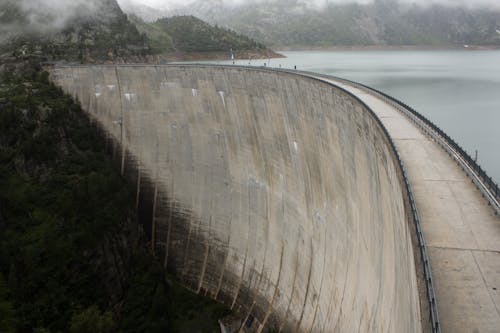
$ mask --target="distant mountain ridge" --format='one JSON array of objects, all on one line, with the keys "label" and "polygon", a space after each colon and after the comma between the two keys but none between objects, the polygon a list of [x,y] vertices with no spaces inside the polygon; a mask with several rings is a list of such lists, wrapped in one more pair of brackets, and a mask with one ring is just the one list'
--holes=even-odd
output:
[{"label": "distant mountain ridge", "polygon": [[222,0],[199,0],[189,5],[170,10],[160,14],[195,15],[208,22],[232,29],[273,47],[294,46],[298,45],[319,47],[323,46],[382,45],[420,45],[449,46],[469,44],[474,45],[500,45],[500,9],[481,7],[466,8],[449,5],[422,5],[403,3],[396,0],[376,0],[367,4],[348,3],[340,4],[329,4],[319,8],[300,0],[279,0],[254,4],[228,5]]}]

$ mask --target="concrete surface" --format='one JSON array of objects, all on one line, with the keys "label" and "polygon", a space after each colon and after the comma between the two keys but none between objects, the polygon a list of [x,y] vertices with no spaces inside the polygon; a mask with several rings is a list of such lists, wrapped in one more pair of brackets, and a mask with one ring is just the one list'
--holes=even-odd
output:
[{"label": "concrete surface", "polygon": [[[196,291],[228,304],[248,322],[241,330],[258,332],[276,329],[285,332],[421,332],[421,317],[409,223],[405,212],[398,168],[386,137],[371,114],[355,99],[339,89],[314,80],[290,74],[221,67],[104,66],[100,67],[63,67],[52,70],[52,80],[81,101],[83,107],[122,148],[115,151],[124,173],[136,182],[139,211],[150,217],[143,227],[151,236],[154,251],[183,284]],[[484,272],[496,269],[484,252],[474,258],[484,264]],[[454,274],[458,259],[454,257],[442,275]],[[445,183],[442,195],[449,195],[452,189]],[[476,254],[467,253],[461,260],[468,261]],[[447,259],[446,252],[432,247]],[[433,148],[425,146],[422,154]]]},{"label": "concrete surface", "polygon": [[346,89],[362,99],[381,119],[395,142],[406,169],[415,197],[430,258],[442,331],[471,333],[500,332],[500,218],[488,204],[476,187],[449,155],[436,143],[422,134],[418,128],[401,113],[385,102],[359,89],[335,80],[326,80]]}]

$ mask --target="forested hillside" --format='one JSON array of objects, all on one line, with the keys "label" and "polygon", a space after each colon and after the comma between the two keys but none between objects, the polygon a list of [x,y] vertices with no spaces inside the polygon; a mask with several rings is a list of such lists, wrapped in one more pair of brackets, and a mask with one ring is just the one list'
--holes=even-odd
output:
[{"label": "forested hillside", "polygon": [[225,52],[229,55],[230,50],[241,51],[250,51],[263,54],[268,52],[264,45],[231,30],[212,26],[192,16],[180,16],[161,19],[153,23],[147,23],[136,17],[124,14],[115,0],[90,0],[82,4],[68,7],[64,13],[56,12],[57,8],[44,8],[43,5],[51,2],[42,2],[39,7],[25,8],[22,3],[15,0],[4,0],[0,5],[0,57],[4,59],[16,59],[37,58],[41,60],[62,60],[83,62],[124,61],[144,61],[149,56],[163,55],[174,52]]},{"label": "forested hillside", "polygon": [[148,36],[155,51],[162,52],[174,51],[179,52],[229,52],[231,49],[235,51],[248,50],[265,50],[266,48],[262,43],[258,43],[250,38],[230,30],[211,25],[193,16],[176,16],[172,17],[159,19],[152,23],[147,23],[136,17],[132,17],[132,22],[134,22],[140,31]]},{"label": "forested hillside", "polygon": [[58,59],[86,62],[98,59],[106,60],[124,57],[149,54],[151,50],[147,37],[139,33],[136,27],[130,23],[127,17],[121,10],[115,0],[91,1],[92,5],[77,7],[72,13],[67,13],[64,21],[57,21],[57,16],[63,13],[52,12],[41,4],[39,9],[26,9],[18,2],[14,0],[6,0],[0,6],[0,28],[6,37],[0,44],[0,53],[18,58],[33,56],[49,60]]},{"label": "forested hillside", "polygon": [[26,332],[47,333],[65,332],[78,333],[172,332],[218,331],[218,319],[229,313],[224,306],[187,291],[169,280],[163,267],[150,252],[145,238],[140,231],[133,187],[120,175],[110,156],[103,137],[99,136],[77,103],[48,81],[49,74],[32,65],[19,64],[0,67],[0,333]]}]

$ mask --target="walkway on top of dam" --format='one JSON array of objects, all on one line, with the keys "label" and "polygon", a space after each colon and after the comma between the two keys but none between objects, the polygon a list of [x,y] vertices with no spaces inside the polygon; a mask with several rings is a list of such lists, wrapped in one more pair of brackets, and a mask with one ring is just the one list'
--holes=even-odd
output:
[{"label": "walkway on top of dam", "polygon": [[500,332],[500,219],[475,185],[448,153],[396,108],[380,98],[344,81],[329,78],[317,77],[319,79],[345,89],[359,98],[375,112],[389,132],[399,152],[412,187],[421,222],[431,264],[442,332],[466,332],[471,333]]}]

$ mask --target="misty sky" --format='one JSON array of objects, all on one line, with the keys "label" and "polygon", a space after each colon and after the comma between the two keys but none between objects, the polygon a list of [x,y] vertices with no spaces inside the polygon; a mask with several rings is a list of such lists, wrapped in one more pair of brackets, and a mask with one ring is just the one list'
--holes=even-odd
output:
[{"label": "misty sky", "polygon": [[[488,6],[500,7],[500,0],[400,0],[401,2],[421,4],[424,5],[439,3],[437,4],[455,5],[453,6],[460,5],[467,7],[487,5]],[[143,4],[155,8],[170,8],[188,4],[193,2],[196,0],[118,0],[118,2],[130,2]],[[374,0],[304,0],[303,3],[314,3],[314,5],[319,6],[329,3],[350,3],[354,2],[361,3],[368,3]],[[228,4],[255,3],[264,2],[270,2],[274,0],[221,0]]]}]

